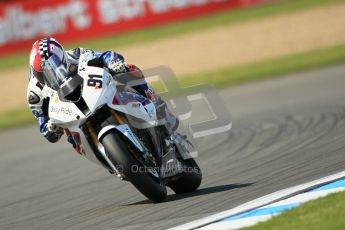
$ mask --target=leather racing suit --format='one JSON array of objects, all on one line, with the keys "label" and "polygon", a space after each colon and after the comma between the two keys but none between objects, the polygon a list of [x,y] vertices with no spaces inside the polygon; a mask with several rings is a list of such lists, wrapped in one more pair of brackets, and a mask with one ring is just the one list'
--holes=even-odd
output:
[{"label": "leather racing suit", "polygon": [[[30,78],[27,91],[27,97],[30,108],[33,114],[37,119],[39,126],[40,133],[45,137],[48,141],[53,143],[58,141],[64,133],[61,131],[57,132],[49,131],[48,124],[49,119],[48,115],[48,111],[49,97],[44,96],[45,85],[41,84],[33,75],[31,70],[30,72]],[[106,67],[119,61],[126,64],[125,69],[119,71],[128,72],[134,72],[136,76],[143,77],[142,73],[139,68],[134,65],[124,62],[124,57],[120,54],[115,52],[109,51],[104,52],[100,53],[89,49],[83,48],[74,48],[74,49],[66,51],[68,57],[68,61],[69,65],[77,68],[79,60],[80,55],[86,52],[91,52],[93,56],[92,61],[93,65],[100,67]],[[134,86],[132,87],[142,95],[152,100],[155,94],[152,88],[145,82],[144,84]]]}]

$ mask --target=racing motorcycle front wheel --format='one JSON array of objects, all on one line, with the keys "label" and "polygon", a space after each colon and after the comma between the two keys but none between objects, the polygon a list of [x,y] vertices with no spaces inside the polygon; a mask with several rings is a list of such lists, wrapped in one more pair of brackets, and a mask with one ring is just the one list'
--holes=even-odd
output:
[{"label": "racing motorcycle front wheel", "polygon": [[[128,149],[127,145],[118,132],[114,130],[112,130],[105,135],[100,142],[103,144],[106,153],[110,159],[119,169],[126,179],[132,183],[141,193],[149,199],[154,202],[161,202],[165,199],[167,195],[167,191],[165,186],[160,177],[151,171],[146,169],[148,168],[134,157]],[[143,170],[137,170],[139,169],[145,169]]]}]

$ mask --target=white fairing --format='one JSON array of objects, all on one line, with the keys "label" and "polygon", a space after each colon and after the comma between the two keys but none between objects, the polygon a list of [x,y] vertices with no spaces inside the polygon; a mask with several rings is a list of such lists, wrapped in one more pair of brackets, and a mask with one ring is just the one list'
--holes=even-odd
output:
[{"label": "white fairing", "polygon": [[[88,110],[83,112],[72,102],[65,102],[60,99],[57,92],[51,89],[46,94],[50,97],[49,108],[49,115],[50,119],[60,126],[67,129],[73,134],[80,136],[80,154],[84,155],[89,159],[97,163],[99,163],[94,154],[93,151],[81,129],[80,129],[89,116],[97,112],[98,109],[106,105],[116,111],[119,111],[145,121],[146,124],[156,125],[156,112],[154,104],[146,98],[144,104],[139,100],[129,100],[124,103],[115,103],[119,100],[114,99],[114,97],[123,92],[117,92],[116,86],[117,82],[113,78],[107,71],[102,68],[95,67],[86,65],[92,56],[88,53],[85,53],[80,56],[78,70],[78,74],[84,79],[82,97],[88,108]],[[123,133],[138,149],[142,149],[142,147],[135,136],[130,129],[128,125],[121,125],[116,127],[117,130]],[[122,95],[126,95],[126,91]],[[135,95],[140,98],[141,96]]]},{"label": "white fairing", "polygon": [[122,124],[124,125],[120,125],[116,127],[117,130],[121,132],[136,146],[139,150],[144,151],[143,148],[140,143],[137,139],[135,135],[133,133],[130,128],[127,124]]},{"label": "white fairing", "polygon": [[124,125],[116,125],[118,126],[113,125],[109,125],[101,129],[101,130],[98,135],[98,139],[100,140],[109,130],[114,129],[118,130],[119,131],[131,141],[136,148],[143,152],[144,150],[142,146],[135,135],[127,124],[122,124]]}]

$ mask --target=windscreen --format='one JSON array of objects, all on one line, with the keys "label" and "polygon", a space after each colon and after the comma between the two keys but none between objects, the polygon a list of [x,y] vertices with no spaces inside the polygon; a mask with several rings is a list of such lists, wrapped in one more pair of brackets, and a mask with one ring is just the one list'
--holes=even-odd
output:
[{"label": "windscreen", "polygon": [[44,62],[43,72],[44,74],[44,79],[47,85],[51,88],[57,91],[60,87],[69,77],[67,69],[67,65],[65,61],[64,60],[60,60],[58,56],[54,55]]}]

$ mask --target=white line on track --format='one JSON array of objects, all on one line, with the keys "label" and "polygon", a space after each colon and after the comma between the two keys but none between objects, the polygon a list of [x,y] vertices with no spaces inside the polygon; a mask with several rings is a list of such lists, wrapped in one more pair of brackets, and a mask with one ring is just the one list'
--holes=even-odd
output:
[{"label": "white line on track", "polygon": [[176,227],[171,228],[170,230],[183,230],[194,229],[202,227],[209,224],[226,218],[232,216],[248,211],[267,205],[303,192],[307,190],[327,184],[340,179],[345,178],[345,171],[343,171],[338,173],[303,184],[295,186],[275,192],[248,202],[229,210],[228,210],[190,222]]}]

